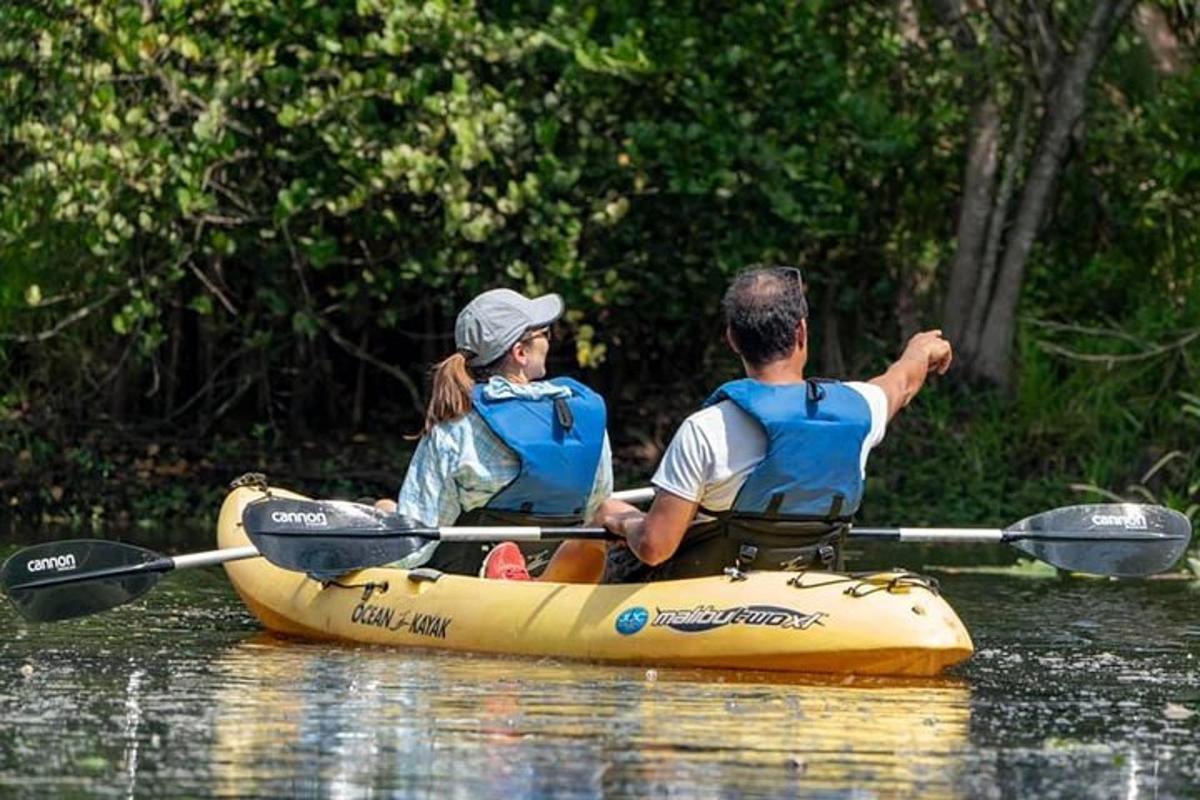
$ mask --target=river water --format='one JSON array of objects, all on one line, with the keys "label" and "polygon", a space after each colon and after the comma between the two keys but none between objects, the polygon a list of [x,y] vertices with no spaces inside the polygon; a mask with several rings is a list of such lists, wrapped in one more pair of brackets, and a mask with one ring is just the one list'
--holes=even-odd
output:
[{"label": "river water", "polygon": [[[1040,797],[1162,798],[1196,796],[1200,789],[1200,593],[1189,581],[1110,581],[985,574],[933,573],[971,631],[979,652],[945,678],[916,681],[625,667],[452,655],[289,641],[267,636],[234,596],[220,568],[169,575],[149,596],[131,606],[74,622],[25,625],[6,604],[0,611],[0,796],[549,797]],[[902,564],[899,549],[883,557]]]}]

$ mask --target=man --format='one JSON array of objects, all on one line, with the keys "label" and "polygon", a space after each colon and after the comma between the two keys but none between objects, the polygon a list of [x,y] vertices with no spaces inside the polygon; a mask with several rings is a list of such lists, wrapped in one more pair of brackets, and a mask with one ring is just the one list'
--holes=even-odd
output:
[{"label": "man", "polygon": [[888,422],[917,395],[930,371],[944,375],[952,360],[951,346],[936,329],[913,335],[902,356],[881,375],[865,383],[843,383],[805,378],[808,357],[807,308],[800,272],[794,268],[756,268],[737,276],[723,299],[727,343],[741,357],[747,378],[725,384],[679,428],[652,480],[657,493],[648,513],[609,501],[604,525],[625,539],[629,550],[615,549],[610,557],[609,581],[639,581],[721,574],[728,567],[769,570],[840,567],[840,545],[861,500],[868,452],[882,441]]}]

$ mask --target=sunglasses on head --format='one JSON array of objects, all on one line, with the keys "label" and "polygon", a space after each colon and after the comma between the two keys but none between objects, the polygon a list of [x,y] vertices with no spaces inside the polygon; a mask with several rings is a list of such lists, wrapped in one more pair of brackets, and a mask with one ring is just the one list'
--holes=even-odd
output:
[{"label": "sunglasses on head", "polygon": [[794,267],[775,267],[771,270],[781,277],[795,281],[799,284],[803,285],[803,279],[801,269]]}]

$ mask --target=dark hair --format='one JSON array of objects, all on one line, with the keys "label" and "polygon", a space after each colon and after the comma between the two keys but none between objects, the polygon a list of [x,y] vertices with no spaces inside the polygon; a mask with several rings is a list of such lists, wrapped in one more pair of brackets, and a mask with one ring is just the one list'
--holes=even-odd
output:
[{"label": "dark hair", "polygon": [[796,329],[808,314],[800,270],[793,267],[751,267],[737,276],[724,295],[722,307],[734,344],[745,361],[754,366],[760,366],[788,356],[795,346]]},{"label": "dark hair", "polygon": [[[420,435],[426,435],[439,423],[460,418],[472,409],[473,403],[473,391],[476,383],[486,382],[492,375],[499,374],[511,349],[489,363],[474,368],[468,363],[475,355],[469,351],[460,349],[450,356],[435,364],[432,369],[432,383],[431,396],[426,408],[423,428]],[[549,342],[552,330],[548,327],[528,329],[518,342],[528,342],[537,334],[544,334]]]}]

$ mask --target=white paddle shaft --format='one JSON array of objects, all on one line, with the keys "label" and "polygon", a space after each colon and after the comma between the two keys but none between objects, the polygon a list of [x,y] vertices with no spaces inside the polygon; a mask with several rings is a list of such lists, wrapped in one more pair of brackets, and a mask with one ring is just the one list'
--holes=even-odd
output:
[{"label": "white paddle shaft", "polygon": [[445,542],[488,542],[511,541],[521,542],[569,539],[606,539],[612,536],[603,529],[570,527],[502,526],[455,526],[437,528],[437,540]]},{"label": "white paddle shaft", "polygon": [[184,569],[210,566],[224,563],[230,561],[247,559],[259,556],[259,551],[252,544],[243,547],[215,550],[172,557],[175,569]]},{"label": "white paddle shaft", "polygon": [[[965,543],[999,543],[1004,541],[1005,531],[998,529],[917,528],[901,527],[899,531],[899,542],[942,542]],[[859,533],[858,529],[851,528],[851,535]],[[865,535],[868,528],[861,532]]]}]

